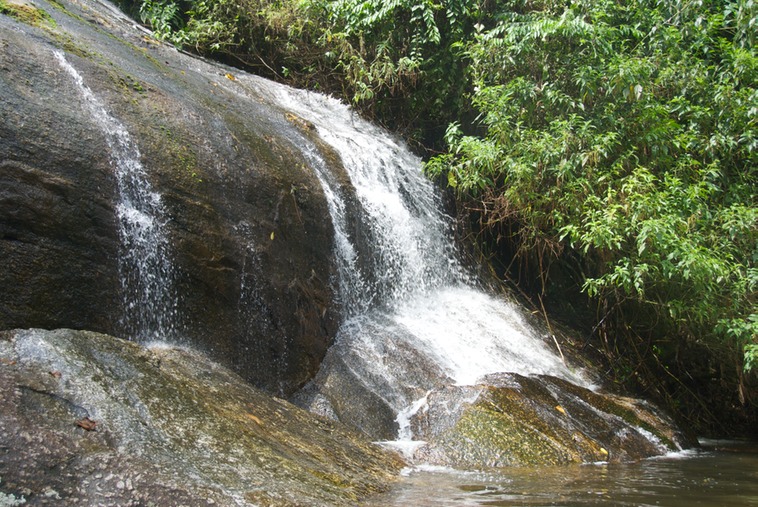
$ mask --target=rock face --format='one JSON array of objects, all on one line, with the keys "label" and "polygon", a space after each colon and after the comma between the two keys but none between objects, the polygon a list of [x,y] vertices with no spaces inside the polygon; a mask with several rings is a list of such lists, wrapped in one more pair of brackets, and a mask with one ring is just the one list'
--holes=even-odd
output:
[{"label": "rock face", "polygon": [[[292,398],[293,402],[314,412],[342,422],[374,441],[394,441],[413,463],[440,465],[464,470],[494,467],[552,465],[603,461],[628,462],[683,449],[698,444],[679,430],[672,420],[655,407],[641,400],[619,396],[598,388],[599,379],[591,380],[575,367],[555,373],[503,372],[478,374],[465,382],[455,379],[437,357],[418,347],[420,341],[395,321],[388,317],[363,323],[352,336],[343,329],[328,352],[316,377]],[[567,358],[577,355],[566,347]],[[540,354],[549,354],[550,350],[542,348]],[[481,353],[493,354],[494,347]]]},{"label": "rock face", "polygon": [[477,386],[452,386],[430,392],[426,402],[410,419],[414,437],[427,443],[417,449],[414,459],[430,463],[461,468],[549,465],[598,462],[629,462],[681,449],[694,444],[678,431],[672,421],[642,401],[608,394],[600,394],[558,378],[547,376],[527,377],[515,374],[497,374],[486,377]]},{"label": "rock face", "polygon": [[402,464],[397,457],[365,442],[338,424],[317,417],[249,386],[239,376],[192,351],[165,347],[149,348],[93,332],[26,330],[0,333],[0,478],[0,502],[23,499],[32,505],[220,505],[353,505],[358,499],[386,488]]},{"label": "rock face", "polygon": [[367,330],[364,325],[361,332],[369,333],[370,339],[338,336],[337,343],[330,348],[316,377],[291,400],[298,405],[344,423],[374,441],[393,440],[413,463],[440,465],[462,470],[516,466],[555,465],[598,462],[629,462],[698,445],[679,430],[672,420],[655,407],[641,400],[614,395],[587,384],[591,389],[554,375],[542,374],[495,373],[482,375],[469,385],[457,382],[443,371],[433,358],[419,353],[402,330],[388,324]]},{"label": "rock face", "polygon": [[[76,83],[53,55],[60,50],[110,116],[122,124],[136,147],[152,188],[161,198],[173,274],[172,289],[177,299],[170,332],[158,337],[192,344],[268,391],[288,395],[314,375],[335,330],[332,247],[333,232],[322,190],[298,144],[305,137],[319,143],[307,124],[263,100],[264,80],[259,87],[240,82],[230,70],[189,57],[144,35],[122,14],[106,3],[33,0],[22,5],[24,16],[0,15],[0,238],[0,288],[0,329],[25,327],[89,329],[127,338],[139,336],[138,323],[125,303],[123,249],[116,219],[118,186],[114,172],[114,152]],[[325,148],[321,157],[340,164]]]}]

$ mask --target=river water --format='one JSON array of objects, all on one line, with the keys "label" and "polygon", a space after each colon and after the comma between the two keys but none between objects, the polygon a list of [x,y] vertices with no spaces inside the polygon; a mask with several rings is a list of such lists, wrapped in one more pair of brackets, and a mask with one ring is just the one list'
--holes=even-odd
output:
[{"label": "river water", "polygon": [[390,493],[376,498],[364,505],[372,507],[412,506],[416,507],[437,506],[652,506],[679,507],[704,506],[758,506],[758,443],[726,441],[701,441],[702,448],[626,464],[596,464],[556,467],[524,468],[511,468],[493,472],[464,472],[438,468],[422,467],[408,471]]}]

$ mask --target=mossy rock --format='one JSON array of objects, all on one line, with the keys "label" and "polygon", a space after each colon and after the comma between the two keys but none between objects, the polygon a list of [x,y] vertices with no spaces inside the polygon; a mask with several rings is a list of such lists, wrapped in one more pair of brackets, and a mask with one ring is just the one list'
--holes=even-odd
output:
[{"label": "mossy rock", "polygon": [[56,22],[49,13],[30,2],[23,0],[0,0],[0,13],[11,17],[23,23],[34,26],[52,29],[56,27]]},{"label": "mossy rock", "polygon": [[[473,387],[450,387],[430,393],[427,406],[416,414],[412,422],[415,436],[420,440],[426,440],[428,444],[418,450],[414,459],[461,468],[550,465],[604,461],[615,462],[633,461],[679,449],[689,444],[669,419],[654,408],[640,401],[594,392],[557,378],[546,376],[525,377],[517,374],[499,374],[486,378],[488,383]],[[474,399],[451,411],[451,399]]]},{"label": "mossy rock", "polygon": [[396,455],[386,452],[335,422],[323,419],[249,386],[238,376],[194,351],[168,347],[148,348],[102,334],[69,330],[0,332],[0,428],[0,447],[6,450],[0,457],[4,492],[24,497],[35,506],[51,488],[57,493],[59,505],[101,503],[101,498],[110,498],[108,505],[240,505],[237,499],[244,499],[251,505],[353,505],[362,498],[387,489],[404,464]]}]

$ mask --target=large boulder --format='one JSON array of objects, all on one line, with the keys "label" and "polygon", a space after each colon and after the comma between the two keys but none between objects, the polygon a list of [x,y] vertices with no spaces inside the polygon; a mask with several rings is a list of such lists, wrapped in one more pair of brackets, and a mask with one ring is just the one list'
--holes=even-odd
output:
[{"label": "large boulder", "polygon": [[403,464],[396,456],[362,440],[358,434],[255,389],[237,375],[193,351],[168,347],[147,347],[94,332],[23,330],[0,332],[0,468],[0,504],[12,505],[23,500],[32,505],[198,505],[331,505],[354,505],[360,498],[386,489]]},{"label": "large boulder", "polygon": [[[195,59],[149,37],[107,2],[34,1],[8,4],[0,18],[0,254],[0,329],[23,327],[88,329],[145,341],[154,337],[194,345],[264,389],[287,396],[314,375],[335,331],[333,232],[323,191],[301,147],[307,143],[321,146],[321,157],[339,169],[339,161],[318,139],[308,124],[265,100],[265,80],[238,80],[232,70]],[[113,141],[93,110],[93,99],[82,94],[86,86],[101,108],[125,129],[154,192],[160,195],[167,246],[160,253],[168,266],[166,297],[153,302],[147,313],[165,312],[169,322],[147,332],[140,328],[139,309],[129,308],[127,290],[131,276],[117,219],[119,190]],[[64,67],[56,50],[82,78],[81,86]]]},{"label": "large boulder", "polygon": [[599,462],[627,462],[680,450],[693,444],[666,415],[644,401],[595,391],[575,385],[562,379],[544,375],[532,376],[504,373],[486,376],[476,386],[450,386],[430,392],[410,419],[413,436],[424,443],[415,449],[414,459],[433,464],[464,468],[548,465]]}]

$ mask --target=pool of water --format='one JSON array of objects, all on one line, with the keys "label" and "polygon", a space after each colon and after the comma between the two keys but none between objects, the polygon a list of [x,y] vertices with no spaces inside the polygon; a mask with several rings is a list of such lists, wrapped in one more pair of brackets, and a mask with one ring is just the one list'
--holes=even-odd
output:
[{"label": "pool of water", "polygon": [[730,441],[700,441],[703,448],[627,464],[598,464],[542,468],[513,468],[484,472],[466,472],[423,466],[408,470],[391,492],[364,504],[371,507],[412,506],[572,506],[598,505],[609,506],[662,506],[675,507],[708,506],[758,506],[758,443]]}]

